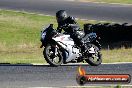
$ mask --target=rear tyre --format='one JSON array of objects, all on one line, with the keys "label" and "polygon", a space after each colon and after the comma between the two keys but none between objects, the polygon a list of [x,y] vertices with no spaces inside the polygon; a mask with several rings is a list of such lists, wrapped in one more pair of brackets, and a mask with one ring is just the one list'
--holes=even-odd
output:
[{"label": "rear tyre", "polygon": [[[55,47],[55,46],[56,45],[47,44],[47,45],[44,49],[43,54],[46,61],[48,63],[52,66],[59,66],[63,63],[63,59],[62,52],[58,49],[60,48]],[[56,51],[56,55],[55,52],[55,48],[57,49]]]},{"label": "rear tyre", "polygon": [[86,59],[84,60],[92,66],[97,66],[101,64],[102,62],[102,54],[100,53],[100,49],[95,45],[94,44],[90,44],[89,46],[94,48],[95,53],[89,53],[88,55],[88,59]]}]

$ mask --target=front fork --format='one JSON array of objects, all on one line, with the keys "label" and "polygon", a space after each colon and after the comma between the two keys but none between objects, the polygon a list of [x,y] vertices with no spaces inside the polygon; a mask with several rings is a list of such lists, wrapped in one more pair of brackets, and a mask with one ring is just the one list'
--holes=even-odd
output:
[{"label": "front fork", "polygon": [[55,49],[55,57],[58,53],[57,50],[58,46],[56,44],[54,51]]},{"label": "front fork", "polygon": [[[58,46],[56,44],[53,49],[55,49],[53,51],[56,57],[57,53],[58,54],[57,50]],[[40,48],[43,48],[44,44],[43,46],[43,42],[40,46]]]}]

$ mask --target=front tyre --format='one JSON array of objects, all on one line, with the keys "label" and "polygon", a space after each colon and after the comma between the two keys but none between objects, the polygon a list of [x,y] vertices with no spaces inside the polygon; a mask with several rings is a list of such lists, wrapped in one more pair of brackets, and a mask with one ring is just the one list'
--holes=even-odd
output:
[{"label": "front tyre", "polygon": [[48,63],[52,66],[60,66],[63,62],[63,58],[62,53],[59,49],[59,48],[56,47],[56,45],[47,44],[45,48],[44,49],[43,54],[46,61]]},{"label": "front tyre", "polygon": [[95,46],[97,45],[91,44],[89,45],[91,49],[91,47],[94,49],[95,53],[89,53],[88,55],[88,59],[84,60],[92,66],[97,66],[101,64],[102,62],[102,55],[100,51],[99,47]]}]

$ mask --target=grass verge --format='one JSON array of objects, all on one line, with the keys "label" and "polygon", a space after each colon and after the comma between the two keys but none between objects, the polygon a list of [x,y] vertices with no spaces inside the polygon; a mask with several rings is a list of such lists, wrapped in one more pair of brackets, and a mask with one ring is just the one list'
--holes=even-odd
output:
[{"label": "grass verge", "polygon": [[80,0],[78,1],[85,2],[101,2],[110,3],[114,3],[127,4],[132,4],[132,0]]},{"label": "grass verge", "polygon": [[[56,25],[54,26],[56,29],[57,24],[55,18],[55,17],[40,15],[36,14],[32,14],[24,12],[19,12],[3,10],[0,10],[0,63],[10,63],[14,64],[19,63],[45,63],[45,61],[42,54],[43,49],[40,49],[39,47],[41,43],[39,40],[40,40],[40,32],[42,27],[51,23],[53,23]],[[114,62],[132,62],[132,49],[125,49],[121,48],[123,49],[106,50],[102,50],[103,58],[103,62],[109,63]],[[87,21],[77,20],[78,22],[81,26],[81,28],[84,23],[96,23],[96,21]]]}]

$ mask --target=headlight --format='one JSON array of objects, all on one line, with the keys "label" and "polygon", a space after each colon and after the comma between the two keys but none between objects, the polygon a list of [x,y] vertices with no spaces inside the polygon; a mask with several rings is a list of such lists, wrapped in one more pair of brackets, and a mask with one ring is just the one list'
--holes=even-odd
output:
[{"label": "headlight", "polygon": [[45,32],[41,34],[41,40],[44,40],[46,35],[46,32]]}]

